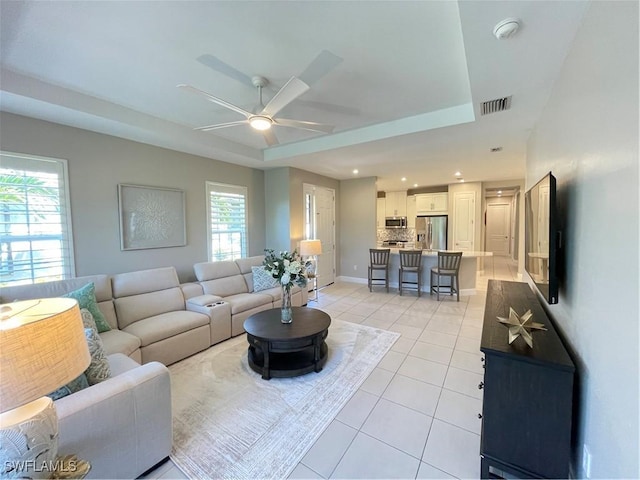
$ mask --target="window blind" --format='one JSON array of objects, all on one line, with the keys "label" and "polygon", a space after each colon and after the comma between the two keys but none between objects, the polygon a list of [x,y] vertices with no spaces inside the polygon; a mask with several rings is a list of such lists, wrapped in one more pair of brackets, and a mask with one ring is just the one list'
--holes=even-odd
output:
[{"label": "window blind", "polygon": [[1,152],[0,160],[0,285],[28,284],[69,278],[74,276],[71,218],[68,189],[67,165],[65,160],[45,158]]},{"label": "window blind", "polygon": [[209,225],[209,243],[210,261],[233,260],[247,256],[247,189],[244,187],[207,182],[207,192],[209,215],[208,221]]}]

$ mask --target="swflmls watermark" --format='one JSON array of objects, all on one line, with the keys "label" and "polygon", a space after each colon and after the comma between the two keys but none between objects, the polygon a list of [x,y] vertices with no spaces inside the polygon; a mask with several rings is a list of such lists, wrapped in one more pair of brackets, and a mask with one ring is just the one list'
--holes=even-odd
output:
[{"label": "swflmls watermark", "polygon": [[29,472],[40,473],[45,472],[68,473],[73,473],[78,471],[78,461],[73,459],[64,461],[60,459],[59,460],[47,461],[41,462],[43,461],[30,460],[16,461],[8,460],[4,461],[4,473],[19,472]]}]

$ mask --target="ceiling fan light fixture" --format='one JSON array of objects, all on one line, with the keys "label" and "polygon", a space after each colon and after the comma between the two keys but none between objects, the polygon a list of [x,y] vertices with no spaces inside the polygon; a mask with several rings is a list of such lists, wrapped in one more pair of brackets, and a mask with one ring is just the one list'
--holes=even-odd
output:
[{"label": "ceiling fan light fixture", "polygon": [[249,119],[249,125],[256,130],[262,131],[270,129],[272,125],[273,120],[267,116],[257,115],[253,116]]}]

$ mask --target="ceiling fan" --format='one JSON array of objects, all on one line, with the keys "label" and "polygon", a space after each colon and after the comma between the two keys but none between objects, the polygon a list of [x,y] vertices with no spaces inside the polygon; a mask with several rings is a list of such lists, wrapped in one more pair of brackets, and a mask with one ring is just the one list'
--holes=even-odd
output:
[{"label": "ceiling fan", "polygon": [[242,120],[211,125],[196,128],[195,130],[207,131],[247,124],[261,132],[267,144],[271,146],[280,144],[271,127],[276,126],[288,127],[323,133],[332,133],[334,126],[313,122],[275,117],[281,110],[309,89],[309,85],[300,79],[294,76],[285,84],[265,106],[262,100],[262,89],[269,83],[265,77],[255,76],[251,78],[253,86],[258,89],[259,103],[254,112],[248,111],[190,85],[180,84],[177,87],[200,95],[213,102],[246,117]]}]

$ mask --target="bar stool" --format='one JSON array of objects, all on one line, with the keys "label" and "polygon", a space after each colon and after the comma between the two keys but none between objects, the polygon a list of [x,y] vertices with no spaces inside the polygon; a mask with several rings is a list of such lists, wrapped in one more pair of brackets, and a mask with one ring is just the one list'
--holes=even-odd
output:
[{"label": "bar stool", "polygon": [[[422,258],[422,250],[400,250],[399,287],[399,292],[402,297],[404,287],[412,290],[416,290],[419,297],[421,296],[421,286],[422,268],[421,264]],[[416,281],[411,281],[405,280],[405,274],[416,275]]]},{"label": "bar stool", "polygon": [[[368,267],[368,286],[371,293],[373,285],[383,285],[386,287],[386,291],[389,292],[389,261],[390,249],[369,249],[370,257],[370,263]],[[384,278],[380,277],[374,277],[374,271],[384,271]],[[382,283],[373,283],[375,282],[384,282]]]},{"label": "bar stool", "polygon": [[[459,303],[459,270],[462,256],[462,252],[444,252],[438,251],[438,265],[431,269],[431,282],[430,294],[436,293],[438,302],[440,293],[448,293],[452,296],[455,292]],[[450,281],[449,285],[441,285],[440,282],[441,277],[449,277]],[[444,292],[440,292],[442,288],[449,289]]]}]

